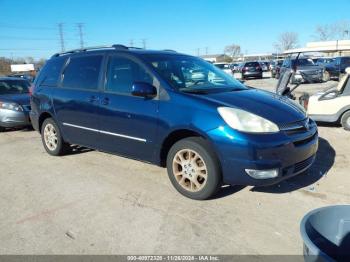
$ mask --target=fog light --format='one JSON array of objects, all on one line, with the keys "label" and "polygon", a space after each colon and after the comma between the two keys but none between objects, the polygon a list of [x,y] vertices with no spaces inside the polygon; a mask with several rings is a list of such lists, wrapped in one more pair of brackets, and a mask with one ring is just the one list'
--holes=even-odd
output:
[{"label": "fog light", "polygon": [[278,176],[278,169],[263,170],[245,169],[246,173],[250,176],[256,179],[263,179],[274,178]]}]

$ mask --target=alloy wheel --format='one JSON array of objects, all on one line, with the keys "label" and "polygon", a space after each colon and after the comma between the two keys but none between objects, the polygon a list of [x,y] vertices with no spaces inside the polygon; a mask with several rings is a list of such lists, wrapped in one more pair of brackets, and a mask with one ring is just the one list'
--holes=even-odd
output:
[{"label": "alloy wheel", "polygon": [[52,151],[56,150],[58,143],[57,131],[53,125],[49,123],[49,124],[46,125],[44,129],[44,140],[47,147],[50,151]]},{"label": "alloy wheel", "polygon": [[186,190],[192,192],[197,192],[201,190],[205,185],[207,181],[208,173],[206,165],[203,159],[196,151],[189,149],[184,149],[177,152],[173,160],[173,174],[177,180],[178,184]]}]

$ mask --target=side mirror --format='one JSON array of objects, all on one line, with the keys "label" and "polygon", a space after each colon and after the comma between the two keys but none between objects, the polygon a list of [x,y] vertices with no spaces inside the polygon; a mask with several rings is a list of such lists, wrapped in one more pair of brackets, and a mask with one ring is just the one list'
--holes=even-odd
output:
[{"label": "side mirror", "polygon": [[135,96],[147,98],[152,98],[156,96],[157,94],[157,89],[152,85],[148,83],[144,82],[135,82],[132,87],[132,95]]}]

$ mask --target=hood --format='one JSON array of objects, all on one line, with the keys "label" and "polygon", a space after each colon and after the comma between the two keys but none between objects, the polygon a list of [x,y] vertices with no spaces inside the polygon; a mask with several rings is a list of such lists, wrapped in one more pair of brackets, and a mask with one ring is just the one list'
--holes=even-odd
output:
[{"label": "hood", "polygon": [[10,102],[14,102],[21,105],[29,105],[30,103],[30,97],[29,93],[25,93],[27,94],[16,94],[0,95],[0,101]]},{"label": "hood", "polygon": [[248,89],[246,90],[218,93],[203,95],[195,95],[197,96],[215,103],[219,106],[233,107],[247,111],[269,120],[277,124],[297,122],[306,118],[306,115],[300,106],[299,106],[290,99],[269,92],[256,89]]}]

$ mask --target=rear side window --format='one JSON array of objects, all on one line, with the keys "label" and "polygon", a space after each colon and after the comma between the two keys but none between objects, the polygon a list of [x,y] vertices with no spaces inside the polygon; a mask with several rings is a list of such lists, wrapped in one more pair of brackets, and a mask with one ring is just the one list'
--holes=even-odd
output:
[{"label": "rear side window", "polygon": [[89,89],[91,90],[98,89],[98,84],[101,66],[103,57],[100,55],[94,55],[96,56],[90,55],[92,56],[71,57],[69,63],[65,69],[63,75],[63,79],[62,86],[64,87],[76,89]]},{"label": "rear side window", "polygon": [[56,86],[59,80],[61,71],[66,59],[62,57],[58,57],[60,58],[55,58],[48,61],[39,73],[39,75],[36,80],[36,84],[40,85],[49,86]]},{"label": "rear side window", "polygon": [[107,74],[107,78],[106,91],[125,94],[131,94],[132,88],[134,82],[145,82],[153,85],[153,77],[139,64],[128,58],[118,56],[114,56],[110,58],[109,63]]}]

